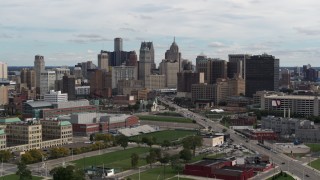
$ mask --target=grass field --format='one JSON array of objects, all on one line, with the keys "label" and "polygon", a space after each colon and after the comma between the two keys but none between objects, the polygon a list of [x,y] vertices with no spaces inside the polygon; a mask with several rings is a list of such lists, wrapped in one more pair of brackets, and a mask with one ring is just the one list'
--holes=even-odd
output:
[{"label": "grass field", "polygon": [[158,121],[165,122],[169,122],[186,123],[193,123],[192,119],[180,117],[176,117],[162,116],[155,116],[149,115],[146,115],[142,116],[138,116],[140,120]]},{"label": "grass field", "polygon": [[[141,148],[132,148],[124,150],[108,153],[96,156],[88,157],[83,158],[72,162],[76,167],[80,168],[92,166],[101,166],[104,164],[105,167],[115,168],[117,171],[121,171],[130,169],[131,167],[131,155],[132,153],[136,153],[141,156],[141,155],[146,153],[149,152],[149,148],[139,147]],[[144,160],[140,158],[138,166],[141,166],[146,164],[145,158]]]},{"label": "grass field", "polygon": [[309,149],[313,152],[319,152],[320,150],[320,144],[304,144],[309,147],[311,148]]},{"label": "grass field", "polygon": [[312,161],[310,165],[310,162],[308,165],[318,170],[320,170],[320,159],[319,159]]},{"label": "grass field", "polygon": [[[1,180],[19,180],[19,176],[15,174],[10,174],[12,175],[1,176],[0,179]],[[32,180],[41,180],[44,178],[36,176],[32,176]]]},{"label": "grass field", "polygon": [[[295,180],[293,177],[285,173],[282,173],[288,175],[286,177],[283,175],[276,178],[274,179],[277,180]],[[272,177],[271,177],[266,180],[272,180]]]},{"label": "grass field", "polygon": [[196,131],[188,130],[163,130],[165,131],[160,131],[146,134],[142,134],[137,136],[130,137],[129,140],[131,141],[135,141],[135,142],[139,141],[144,137],[154,137],[157,139],[157,143],[161,144],[164,140],[172,141],[176,140],[180,138],[184,138],[184,137],[196,134]]},{"label": "grass field", "polygon": [[162,116],[168,116],[179,117],[183,117],[180,113],[174,112],[160,112],[162,113],[158,113],[155,115]]},{"label": "grass field", "polygon": [[[178,178],[173,176],[177,176],[178,175],[176,171],[171,168],[171,166],[167,165],[165,169],[165,177],[164,174],[164,168],[163,166],[161,167],[154,168],[141,173],[140,174],[140,179],[143,180],[163,179],[177,180]],[[139,174],[135,174],[128,177],[132,178],[130,179],[133,180],[138,180],[139,178]],[[183,178],[179,177],[179,180],[193,180],[188,178]]]}]

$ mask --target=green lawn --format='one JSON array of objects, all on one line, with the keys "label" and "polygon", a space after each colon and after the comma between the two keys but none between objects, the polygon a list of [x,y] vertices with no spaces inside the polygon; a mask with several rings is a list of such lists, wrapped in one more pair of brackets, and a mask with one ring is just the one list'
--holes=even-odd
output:
[{"label": "green lawn", "polygon": [[[132,153],[136,153],[140,155],[141,158],[141,155],[146,153],[149,152],[149,148],[140,147],[138,148],[132,148],[104,154],[96,156],[88,157],[73,161],[71,163],[75,164],[76,167],[80,168],[92,166],[101,166],[104,164],[105,167],[115,168],[117,171],[121,171],[130,169],[131,167],[131,155]],[[145,159],[140,158],[139,162],[139,166],[145,165],[146,163]]]},{"label": "green lawn", "polygon": [[[170,165],[167,165],[165,169],[166,169],[165,173],[165,177],[164,174],[164,170],[163,166],[161,167],[154,168],[140,173],[140,179],[143,180],[148,180],[163,179],[170,178],[176,176],[177,174],[177,172],[176,171],[172,169]],[[137,180],[139,179],[139,175],[138,173],[130,176],[129,177],[133,180]],[[178,178],[181,179],[183,178]],[[188,180],[187,178],[186,180]]]},{"label": "green lawn", "polygon": [[140,141],[144,137],[154,137],[157,139],[157,143],[161,144],[164,140],[172,141],[177,140],[181,138],[183,138],[187,136],[193,135],[197,133],[196,131],[188,130],[163,130],[165,131],[160,131],[151,133],[138,135],[139,136],[134,136],[129,138],[130,141],[136,141],[134,142]]},{"label": "green lawn", "polygon": [[[10,174],[12,175],[1,176],[0,179],[1,180],[19,180],[19,176],[15,174]],[[32,180],[41,180],[44,178],[36,176],[32,176]]]},{"label": "green lawn", "polygon": [[162,116],[168,116],[179,117],[183,117],[180,113],[174,112],[160,112],[162,113],[158,113],[155,115]]},{"label": "green lawn", "polygon": [[310,147],[311,151],[314,152],[319,152],[320,150],[320,144],[304,144],[309,147]]},{"label": "green lawn", "polygon": [[318,170],[320,170],[320,159],[318,159],[311,162],[311,166],[310,163],[308,165],[314,168]]},{"label": "green lawn", "polygon": [[[286,178],[284,175],[283,175],[276,178],[274,179],[277,180],[295,180],[293,177],[287,174]],[[266,179],[269,180],[273,180],[271,176],[270,178]],[[282,173],[285,174],[287,173]]]},{"label": "green lawn", "polygon": [[193,123],[192,119],[180,117],[176,117],[160,116],[145,115],[143,116],[138,116],[140,120],[158,121],[165,122],[169,122],[186,123]]}]

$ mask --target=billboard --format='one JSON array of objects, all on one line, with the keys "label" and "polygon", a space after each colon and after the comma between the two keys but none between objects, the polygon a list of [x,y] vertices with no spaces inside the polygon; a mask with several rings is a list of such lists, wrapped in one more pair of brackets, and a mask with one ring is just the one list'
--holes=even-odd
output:
[{"label": "billboard", "polygon": [[272,106],[275,107],[280,107],[281,105],[281,100],[272,100]]}]

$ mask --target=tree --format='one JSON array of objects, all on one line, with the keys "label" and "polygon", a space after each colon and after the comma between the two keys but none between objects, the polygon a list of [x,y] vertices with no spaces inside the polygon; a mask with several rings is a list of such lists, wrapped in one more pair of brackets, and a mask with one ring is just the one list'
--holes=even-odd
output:
[{"label": "tree", "polygon": [[55,148],[51,148],[50,151],[50,157],[53,158],[58,158],[67,156],[71,153],[69,153],[69,149],[62,147],[53,147]]},{"label": "tree", "polygon": [[180,160],[180,154],[174,154],[176,155],[172,155],[170,158],[170,160],[171,168],[177,171],[177,172],[181,172],[183,170],[183,166]]},{"label": "tree", "polygon": [[30,150],[29,152],[33,159],[33,162],[38,162],[42,161],[43,156],[43,152],[41,150],[35,149]]},{"label": "tree", "polygon": [[26,154],[21,155],[21,161],[25,164],[29,164],[34,162],[34,160],[30,153],[28,152],[24,153]]},{"label": "tree", "polygon": [[94,141],[95,134],[90,134],[90,139],[88,140],[93,141]]},{"label": "tree", "polygon": [[12,155],[11,152],[8,150],[1,150],[0,153],[0,159],[4,161],[2,162],[8,162],[11,157],[12,159]]},{"label": "tree", "polygon": [[154,151],[152,151],[149,153],[150,154],[146,156],[146,161],[149,165],[150,164],[151,169],[152,168],[152,164],[156,162],[156,155]]},{"label": "tree", "polygon": [[223,133],[227,132],[227,129],[224,128],[222,131]]},{"label": "tree", "polygon": [[136,168],[138,164],[139,160],[139,155],[136,153],[132,153],[131,156],[131,164],[132,168]]},{"label": "tree", "polygon": [[186,148],[185,148],[179,152],[180,158],[186,161],[187,162],[191,160],[192,156],[191,150]]},{"label": "tree", "polygon": [[183,140],[183,146],[185,149],[189,149],[193,150],[193,156],[195,156],[195,151],[197,147],[201,147],[202,145],[203,139],[199,136],[190,136],[184,139]]},{"label": "tree", "polygon": [[26,164],[23,162],[19,162],[17,165],[17,169],[18,169],[16,173],[16,175],[20,176],[19,177],[19,180],[31,180],[32,178],[31,171],[28,169],[27,168]]},{"label": "tree", "polygon": [[118,144],[125,149],[128,145],[128,141],[129,141],[127,137],[123,135],[119,135],[119,137],[118,135],[116,139],[117,143]]},{"label": "tree", "polygon": [[64,167],[66,168],[59,166],[61,167],[57,167],[51,170],[50,173],[53,177],[53,180],[83,180],[85,179],[84,174],[82,170],[76,170],[74,166],[70,166]]},{"label": "tree", "polygon": [[157,160],[161,159],[162,155],[161,153],[161,149],[157,148],[152,148],[148,151],[151,153],[149,154],[154,153],[156,159],[159,159]]},{"label": "tree", "polygon": [[164,140],[162,144],[160,145],[163,147],[167,149],[171,146],[171,142],[168,140]]}]

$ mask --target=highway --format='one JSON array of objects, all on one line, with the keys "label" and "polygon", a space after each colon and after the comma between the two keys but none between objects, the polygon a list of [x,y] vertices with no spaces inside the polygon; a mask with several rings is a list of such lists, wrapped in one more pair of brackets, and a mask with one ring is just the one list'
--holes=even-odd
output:
[{"label": "highway", "polygon": [[[248,142],[242,137],[236,134],[235,135],[235,131],[228,129],[228,131],[226,132],[230,133],[230,137],[234,140],[234,143],[244,145],[248,148],[258,153],[267,155],[270,157],[271,161],[278,165],[280,170],[287,171],[293,174],[302,180],[319,180],[320,176],[319,172],[302,164],[302,162],[296,160],[281,153],[275,153],[249,141]],[[222,126],[219,122],[215,122],[205,117],[199,115],[188,110],[189,109],[182,108],[163,98],[159,98],[160,101],[172,107],[176,108],[176,111],[179,112],[187,117],[194,119],[197,123],[206,128],[211,126],[214,131],[218,132],[222,132],[223,129],[227,129],[226,127]],[[260,179],[267,178],[259,175],[251,179]]]}]

